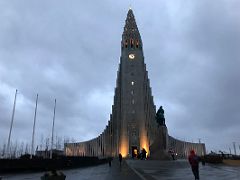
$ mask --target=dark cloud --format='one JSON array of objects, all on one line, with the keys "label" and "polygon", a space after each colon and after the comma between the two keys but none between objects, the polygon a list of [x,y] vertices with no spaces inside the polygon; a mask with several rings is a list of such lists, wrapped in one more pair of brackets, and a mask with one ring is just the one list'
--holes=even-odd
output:
[{"label": "dark cloud", "polygon": [[[36,137],[39,144],[42,136],[50,136],[53,113],[54,99],[57,98],[56,132],[57,136],[74,138],[78,142],[98,136],[103,130],[109,120],[120,54],[120,41],[127,10],[131,2],[92,1],[83,2],[75,1],[43,1],[35,2],[27,1],[1,1],[0,6],[0,118],[1,124],[0,128],[1,144],[7,141],[15,89],[19,89],[12,139],[30,143],[30,137],[32,130],[36,93],[39,93],[39,101]],[[240,56],[239,52],[240,34],[240,24],[238,20],[240,4],[237,0],[225,1],[226,0],[210,1],[204,0],[199,2],[185,1],[172,2],[163,0],[150,2],[140,1],[132,3],[134,12],[144,45],[144,53],[155,102],[157,106],[161,105],[165,107],[167,123],[170,134],[178,138],[196,142],[200,137],[206,144],[208,149],[227,149],[235,141],[240,144],[239,123],[240,91],[239,76]]]}]

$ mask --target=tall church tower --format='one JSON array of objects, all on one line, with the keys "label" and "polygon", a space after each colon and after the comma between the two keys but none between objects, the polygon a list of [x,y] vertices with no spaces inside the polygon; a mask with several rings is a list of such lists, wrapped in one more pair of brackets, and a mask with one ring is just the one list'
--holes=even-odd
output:
[{"label": "tall church tower", "polygon": [[185,142],[174,138],[168,135],[167,128],[164,123],[157,124],[155,117],[156,111],[151,90],[145,63],[144,64],[143,46],[140,34],[138,30],[133,12],[130,8],[128,12],[122,37],[121,46],[121,54],[119,67],[118,71],[114,98],[114,102],[112,108],[112,113],[105,129],[99,136],[88,141],[73,143],[65,143],[65,154],[68,156],[87,156],[110,157],[117,157],[120,152],[123,157],[134,157],[144,148],[147,152],[148,156],[153,159],[169,159],[168,151],[169,149],[177,153],[179,157],[187,157],[190,149],[195,149],[198,155],[204,155],[206,151],[205,144]]},{"label": "tall church tower", "polygon": [[156,110],[154,104],[145,63],[144,62],[143,46],[141,38],[134,16],[133,11],[129,9],[125,23],[124,31],[122,35],[121,48],[121,53],[120,62],[117,80],[117,86],[115,91],[115,95],[113,109],[113,123],[116,127],[117,131],[116,135],[117,145],[118,143],[117,151],[124,156],[130,155],[131,156],[137,153],[144,148],[149,153],[149,147],[153,140],[154,134],[156,129],[155,114]]}]

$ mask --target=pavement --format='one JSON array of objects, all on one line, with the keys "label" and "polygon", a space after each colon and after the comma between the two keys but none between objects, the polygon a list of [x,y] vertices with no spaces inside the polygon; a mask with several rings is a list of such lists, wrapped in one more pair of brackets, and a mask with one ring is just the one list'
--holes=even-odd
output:
[{"label": "pavement", "polygon": [[[193,175],[190,167],[187,161],[185,160],[168,161],[142,160],[127,160],[127,163],[136,174],[138,174],[141,179],[142,180],[194,180],[194,176]],[[199,169],[200,179],[203,180],[240,180],[240,166],[231,166],[219,165],[221,164],[215,165],[207,164],[203,167],[200,163]]]},{"label": "pavement", "polygon": [[[97,166],[67,170],[61,171],[67,176],[66,180],[194,180],[194,178],[187,160],[167,161],[141,160],[123,160],[121,167],[117,159],[114,159],[110,168],[108,164],[104,164]],[[212,165],[207,164],[204,166],[200,165],[200,180],[240,180],[240,166],[238,166]],[[39,173],[17,174],[5,174],[2,180],[40,180],[40,178],[43,174],[43,172]]]},{"label": "pavement", "polygon": [[121,165],[121,167],[119,161],[116,159],[115,158],[112,162],[112,166],[109,168],[109,172],[106,178],[106,180],[114,180],[112,179],[117,180],[141,180],[141,178],[131,169],[127,163],[128,162],[124,160]]},{"label": "pavement", "polygon": [[[122,162],[121,167],[119,161],[116,159],[114,159],[111,164],[111,168],[108,164],[104,164],[96,166],[83,168],[79,168],[68,170],[62,170],[62,171],[66,176],[66,180],[118,180],[141,180],[138,176],[138,175],[134,173],[132,169],[128,166],[125,160]],[[40,180],[40,177],[45,173],[43,172],[37,172],[39,173],[34,173],[14,174],[7,174],[1,175],[0,173],[0,177],[2,177],[2,180]]]}]

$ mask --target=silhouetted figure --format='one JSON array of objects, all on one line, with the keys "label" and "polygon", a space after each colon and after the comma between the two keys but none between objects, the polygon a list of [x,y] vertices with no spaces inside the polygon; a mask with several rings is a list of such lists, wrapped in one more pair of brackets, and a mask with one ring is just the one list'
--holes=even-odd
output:
[{"label": "silhouetted figure", "polygon": [[221,151],[219,151],[221,154],[222,159],[226,158],[225,157],[224,153]]},{"label": "silhouetted figure", "polygon": [[144,159],[146,159],[146,155],[147,153],[145,149],[143,148],[141,153],[141,157],[142,161]]},{"label": "silhouetted figure", "polygon": [[56,169],[52,169],[51,172],[53,176],[57,176],[58,175]]},{"label": "silhouetted figure", "polygon": [[121,167],[122,160],[122,156],[120,152],[119,157],[119,161]]},{"label": "silhouetted figure", "polygon": [[171,152],[172,159],[175,160],[175,153],[173,152]]},{"label": "silhouetted figure", "polygon": [[109,167],[111,167],[111,163],[112,159],[110,158],[108,159]]},{"label": "silhouetted figure", "polygon": [[139,153],[137,155],[137,159],[140,159],[142,155],[143,154]]},{"label": "silhouetted figure", "polygon": [[205,157],[203,155],[201,158],[202,165],[205,166]]},{"label": "silhouetted figure", "polygon": [[174,159],[175,161],[175,154],[174,150],[171,149],[167,152],[171,155],[173,161]]},{"label": "silhouetted figure", "polygon": [[194,174],[195,180],[199,180],[199,160],[200,158],[196,155],[194,150],[192,150],[191,149],[190,154],[188,158],[188,160],[191,166],[193,174]]},{"label": "silhouetted figure", "polygon": [[161,126],[166,126],[165,121],[164,113],[164,109],[162,107],[161,105],[156,114],[156,118],[155,116],[158,126],[158,127]]},{"label": "silhouetted figure", "polygon": [[53,169],[49,172],[43,174],[45,175],[41,176],[41,179],[44,180],[53,180],[51,179],[65,180],[66,178],[66,174],[65,176],[62,172],[58,172],[54,169]]}]

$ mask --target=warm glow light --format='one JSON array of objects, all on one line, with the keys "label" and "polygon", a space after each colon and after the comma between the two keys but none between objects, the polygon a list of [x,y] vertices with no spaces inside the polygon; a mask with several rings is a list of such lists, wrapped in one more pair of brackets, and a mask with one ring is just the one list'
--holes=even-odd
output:
[{"label": "warm glow light", "polygon": [[134,149],[134,155],[137,155],[138,154],[137,149]]},{"label": "warm glow light", "polygon": [[127,140],[122,140],[120,144],[121,144],[120,147],[119,154],[120,152],[123,158],[127,157],[128,153],[128,144]]},{"label": "warm glow light", "polygon": [[150,155],[149,154],[149,147],[147,139],[145,136],[142,136],[140,141],[141,145],[142,150],[141,148],[142,151],[143,147],[145,149],[147,153],[146,156]]}]

